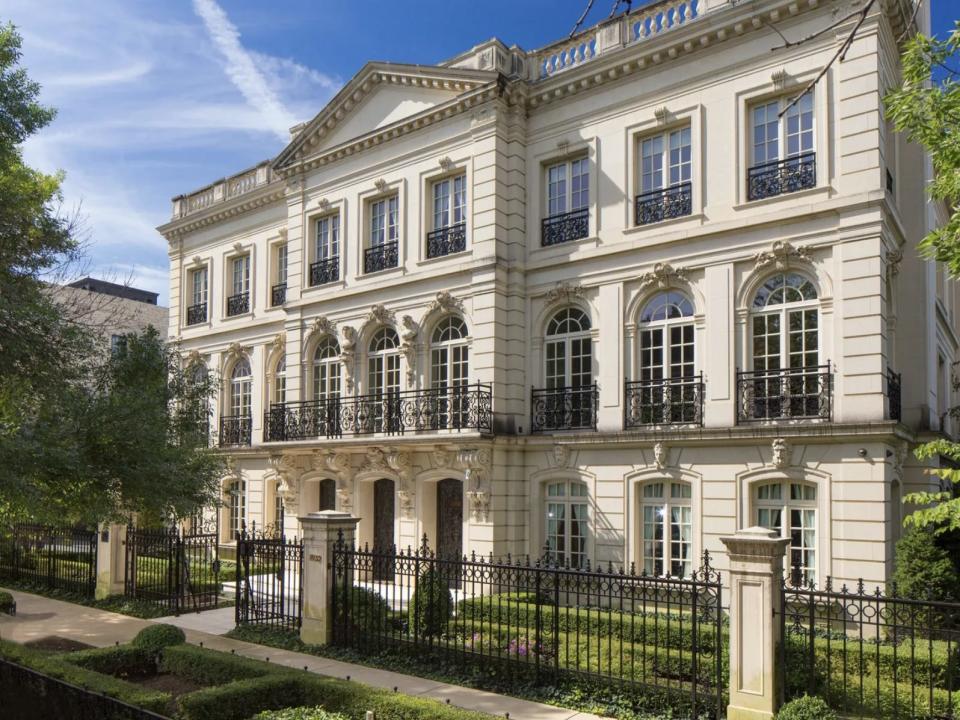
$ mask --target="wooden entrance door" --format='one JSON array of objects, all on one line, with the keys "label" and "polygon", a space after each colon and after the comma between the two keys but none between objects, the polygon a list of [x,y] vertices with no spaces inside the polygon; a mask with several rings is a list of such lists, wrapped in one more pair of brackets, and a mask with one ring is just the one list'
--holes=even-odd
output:
[{"label": "wooden entrance door", "polygon": [[336,486],[336,482],[330,478],[320,481],[320,495],[319,510],[335,510]]},{"label": "wooden entrance door", "polygon": [[394,551],[394,484],[392,480],[383,478],[374,482],[374,528],[373,532],[374,538],[373,549],[375,554],[374,563],[374,580],[393,581],[393,563],[389,557]]},{"label": "wooden entrance door", "polygon": [[[456,561],[462,559],[463,490],[461,481],[454,479],[445,479],[437,483],[436,509],[437,517],[437,557],[442,560]],[[452,563],[440,563],[441,572],[449,579],[450,587],[460,587],[458,566]]]}]

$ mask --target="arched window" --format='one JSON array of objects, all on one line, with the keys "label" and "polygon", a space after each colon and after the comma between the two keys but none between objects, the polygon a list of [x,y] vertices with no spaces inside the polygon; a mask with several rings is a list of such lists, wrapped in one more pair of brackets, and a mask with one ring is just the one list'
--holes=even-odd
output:
[{"label": "arched window", "polygon": [[286,366],[285,357],[281,357],[276,363],[274,371],[272,393],[271,402],[275,404],[281,404],[285,403],[286,395]]},{"label": "arched window", "polygon": [[319,344],[314,352],[313,367],[313,400],[319,402],[334,400],[340,397],[341,389],[341,376],[340,349],[336,339],[327,336]]},{"label": "arched window", "polygon": [[437,413],[433,417],[435,429],[444,429],[450,427],[458,429],[464,426],[467,421],[468,400],[466,389],[469,383],[469,350],[467,342],[468,331],[465,323],[461,318],[454,316],[447,316],[440,321],[434,330],[431,340],[431,387],[436,395],[437,403]]},{"label": "arched window", "polygon": [[644,484],[641,491],[641,551],[643,571],[656,576],[690,577],[693,567],[693,543],[691,497],[691,486],[684,482],[661,481]]},{"label": "arched window", "polygon": [[829,404],[825,405],[824,373],[820,372],[819,339],[819,306],[816,289],[810,280],[798,273],[780,273],[769,278],[757,292],[753,301],[751,315],[753,380],[751,390],[753,419],[819,417],[828,412]]},{"label": "arched window", "polygon": [[252,375],[249,362],[245,357],[236,362],[231,372],[230,389],[230,415],[236,417],[249,417],[251,413],[252,381]]},{"label": "arched window", "polygon": [[585,566],[587,549],[588,515],[587,488],[583,483],[572,481],[551,483],[545,487],[546,525],[546,543],[549,549],[551,562],[579,569]]},{"label": "arched window", "polygon": [[225,491],[227,499],[227,507],[228,513],[227,524],[227,528],[230,534],[230,540],[235,539],[236,535],[241,530],[245,517],[246,504],[245,481],[241,478],[234,478],[227,485]]},{"label": "arched window", "polygon": [[556,313],[548,323],[544,351],[546,392],[542,398],[534,397],[534,430],[557,430],[595,427],[596,414],[595,389],[592,364],[591,320],[581,309],[569,307]]},{"label": "arched window", "polygon": [[371,339],[368,352],[368,367],[367,378],[371,407],[368,415],[369,431],[373,432],[392,431],[399,428],[399,408],[392,407],[400,391],[400,366],[399,339],[395,330],[385,327],[378,330]]},{"label": "arched window", "polygon": [[786,562],[791,581],[797,584],[804,582],[815,582],[817,578],[817,487],[813,484],[798,482],[774,482],[758,484],[754,489],[754,516],[757,525],[776,531],[783,537],[790,540]]}]

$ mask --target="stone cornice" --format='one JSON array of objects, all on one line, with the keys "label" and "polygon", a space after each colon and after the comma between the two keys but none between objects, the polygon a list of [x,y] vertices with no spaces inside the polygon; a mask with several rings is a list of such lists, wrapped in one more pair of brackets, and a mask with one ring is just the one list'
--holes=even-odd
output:
[{"label": "stone cornice", "polygon": [[156,228],[170,243],[174,242],[179,236],[245,213],[249,212],[282,200],[285,196],[286,186],[284,182],[280,180],[275,181],[251,193],[243,195],[182,218],[178,218]]}]

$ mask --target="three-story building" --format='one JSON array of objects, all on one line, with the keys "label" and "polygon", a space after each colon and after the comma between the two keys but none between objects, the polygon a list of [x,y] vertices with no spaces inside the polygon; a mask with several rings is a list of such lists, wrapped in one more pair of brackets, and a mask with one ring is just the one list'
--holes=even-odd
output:
[{"label": "three-story building", "polygon": [[[298,530],[297,515],[325,508],[359,515],[359,539],[377,547],[418,545],[423,534],[441,555],[548,552],[563,563],[610,562],[657,574],[688,574],[705,550],[722,555],[721,535],[762,524],[790,539],[787,563],[805,578],[888,579],[902,515],[900,496],[931,482],[908,452],[911,444],[951,429],[947,414],[958,347],[955,288],[936,265],[917,258],[916,243],[947,211],[925,200],[930,161],[885,122],[882,98],[899,80],[899,37],[913,10],[905,0],[875,4],[846,54],[815,82],[856,20],[824,33],[840,4],[826,0],[665,0],[611,19],[562,42],[531,53],[493,39],[435,67],[369,62],[272,160],[173,201],[173,219],[159,229],[170,242],[171,336],[180,340],[190,363],[223,379],[212,431],[232,461],[223,485],[223,541],[228,544],[243,520]],[[787,49],[772,26],[789,39],[815,38]]]}]

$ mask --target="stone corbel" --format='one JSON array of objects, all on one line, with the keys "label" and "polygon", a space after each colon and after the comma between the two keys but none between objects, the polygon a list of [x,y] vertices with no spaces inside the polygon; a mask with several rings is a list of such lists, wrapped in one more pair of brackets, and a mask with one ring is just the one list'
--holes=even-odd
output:
[{"label": "stone corbel", "polygon": [[660,440],[654,444],[653,449],[654,461],[658,470],[664,470],[670,465],[670,451],[668,446]]},{"label": "stone corbel", "polygon": [[415,484],[413,478],[414,473],[409,452],[389,449],[385,455],[386,465],[399,476],[400,481],[398,491],[398,496],[401,514],[404,519],[415,519]]},{"label": "stone corbel", "polygon": [[567,282],[561,282],[554,288],[547,292],[546,297],[547,303],[553,303],[562,300],[568,303],[575,298],[582,298],[584,293],[584,288],[580,285],[574,286]]},{"label": "stone corbel", "polygon": [[381,325],[388,325],[393,324],[395,318],[394,313],[390,311],[382,304],[376,304],[372,306],[367,318],[367,323],[372,322]]},{"label": "stone corbel", "polygon": [[472,519],[476,522],[487,522],[489,517],[490,497],[490,487],[489,474],[491,459],[489,450],[484,448],[460,450],[457,458],[458,464],[465,467],[465,481]]},{"label": "stone corbel", "polygon": [[488,491],[480,489],[481,490],[471,490],[467,492],[468,501],[470,506],[471,517],[475,522],[484,523],[488,522],[490,505],[490,495]]},{"label": "stone corbel", "polygon": [[415,492],[408,488],[401,488],[398,493],[399,504],[402,518],[410,520],[415,518]]},{"label": "stone corbel", "polygon": [[665,289],[673,285],[687,281],[686,273],[686,269],[682,268],[675,268],[668,263],[657,263],[652,271],[644,274],[640,277],[640,281],[643,286],[654,284],[661,289]]},{"label": "stone corbel", "polygon": [[283,502],[285,509],[296,513],[299,503],[301,467],[296,456],[277,453],[270,456],[269,460],[270,466],[277,476],[277,494]]},{"label": "stone corbel", "polygon": [[782,438],[774,438],[771,444],[772,456],[772,463],[775,468],[783,470],[789,467],[791,463],[792,448],[786,439]]},{"label": "stone corbel", "polygon": [[463,310],[463,302],[459,299],[455,297],[447,290],[443,290],[438,292],[428,308],[427,314],[429,315],[436,311],[443,311],[449,313]]},{"label": "stone corbel", "polygon": [[791,243],[783,241],[775,241],[770,250],[757,253],[753,258],[755,265],[755,270],[759,271],[772,264],[777,271],[784,271],[796,260],[811,262],[809,247],[795,247]]}]

